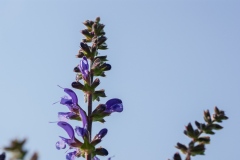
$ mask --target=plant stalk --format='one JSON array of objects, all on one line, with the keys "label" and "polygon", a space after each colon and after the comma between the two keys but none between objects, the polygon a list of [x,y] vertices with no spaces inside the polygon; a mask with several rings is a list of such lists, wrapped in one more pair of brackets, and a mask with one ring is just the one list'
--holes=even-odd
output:
[{"label": "plant stalk", "polygon": [[[88,109],[88,113],[87,117],[88,121],[87,119],[88,123],[87,128],[89,135],[89,143],[91,142],[92,138],[92,120],[91,116],[92,112],[92,93],[90,93],[87,95]],[[92,85],[93,79],[93,75],[90,71],[90,77],[89,84]],[[86,152],[85,156],[86,160],[91,160],[92,156],[91,158],[91,154],[87,154]],[[90,70],[91,70],[93,62],[94,61],[90,60]]]}]

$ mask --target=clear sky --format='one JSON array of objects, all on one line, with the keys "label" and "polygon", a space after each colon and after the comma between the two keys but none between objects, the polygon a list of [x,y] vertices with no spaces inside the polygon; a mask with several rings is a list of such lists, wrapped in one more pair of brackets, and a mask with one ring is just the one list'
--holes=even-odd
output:
[{"label": "clear sky", "polygon": [[[222,160],[239,158],[240,112],[240,4],[239,0],[168,0],[142,1],[124,0],[120,1],[104,0],[14,0],[0,0],[0,75],[1,105],[0,110],[1,146],[7,145],[10,139],[28,137],[28,142],[26,147],[39,152],[41,160],[65,160],[65,150],[55,150],[55,143],[59,140],[58,136],[66,136],[65,131],[49,121],[57,121],[57,112],[68,111],[66,107],[59,104],[51,105],[65,95],[63,90],[56,86],[70,87],[75,78],[75,74],[72,70],[80,62],[75,57],[79,49],[79,43],[82,38],[80,32],[84,27],[82,22],[100,16],[105,28],[109,50],[100,52],[101,55],[108,55],[109,62],[112,66],[112,70],[107,73],[107,77],[101,79],[100,89],[104,88],[108,97],[100,101],[104,103],[111,98],[121,98],[124,105],[124,111],[120,114],[115,113],[108,117],[105,124],[95,123],[93,132],[97,133],[101,128],[108,128],[109,132],[100,145],[109,150],[109,156],[115,156],[113,160],[165,160],[172,157],[177,150],[174,146],[177,142],[188,143],[189,139],[183,134],[184,126],[196,120],[203,122],[202,111],[208,109],[212,112],[215,105],[224,110],[230,119],[222,124],[224,129],[216,132],[216,136],[212,136],[211,144],[206,146],[206,156],[198,156],[192,159],[197,160],[210,160],[215,159]],[[86,109],[81,92],[77,92],[81,106]]]}]

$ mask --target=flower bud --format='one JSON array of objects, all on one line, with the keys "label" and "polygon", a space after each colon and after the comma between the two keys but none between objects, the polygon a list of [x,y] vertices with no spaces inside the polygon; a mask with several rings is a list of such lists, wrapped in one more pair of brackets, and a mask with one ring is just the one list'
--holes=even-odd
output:
[{"label": "flower bud", "polygon": [[85,43],[81,42],[80,45],[82,49],[83,50],[85,55],[89,55],[90,54],[90,50],[88,45]]},{"label": "flower bud", "polygon": [[84,29],[86,30],[82,30],[81,33],[88,39],[90,39],[94,36],[91,34],[92,33],[88,31],[88,29]]},{"label": "flower bud", "polygon": [[82,50],[81,48],[78,52],[79,53],[75,56],[78,58],[82,58],[84,55],[83,51]]},{"label": "flower bud", "polygon": [[106,156],[108,155],[108,151],[104,148],[96,148],[95,152],[97,155]]},{"label": "flower bud", "polygon": [[72,87],[78,89],[83,90],[84,88],[84,86],[79,82],[72,82]]},{"label": "flower bud", "polygon": [[98,38],[98,40],[97,44],[100,45],[104,43],[107,39],[105,36],[100,36],[102,37]]},{"label": "flower bud", "polygon": [[96,78],[92,84],[91,87],[96,88],[100,83],[100,82],[99,78]]},{"label": "flower bud", "polygon": [[100,17],[97,17],[95,21],[95,22],[99,23],[100,21]]},{"label": "flower bud", "polygon": [[182,160],[180,154],[179,153],[175,153],[173,159],[176,160]]},{"label": "flower bud", "polygon": [[80,70],[78,66],[74,67],[74,70],[73,71],[77,73],[80,73]]}]

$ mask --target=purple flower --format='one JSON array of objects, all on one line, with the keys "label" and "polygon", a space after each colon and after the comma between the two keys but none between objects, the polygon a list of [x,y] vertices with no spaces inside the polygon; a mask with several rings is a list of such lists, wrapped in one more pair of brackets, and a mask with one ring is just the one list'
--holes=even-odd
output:
[{"label": "purple flower", "polygon": [[58,117],[59,121],[63,121],[67,122],[68,120],[69,119],[73,117],[74,117],[78,116],[74,113],[72,112],[58,112]]},{"label": "purple flower", "polygon": [[76,94],[73,90],[66,88],[65,87],[64,92],[65,92],[71,97],[67,98],[69,97],[65,97],[61,98],[60,104],[62,104],[68,106],[69,110],[72,111],[77,110],[79,109],[78,104],[78,98]]},{"label": "purple flower", "polygon": [[75,160],[75,156],[77,152],[75,151],[71,152],[70,152],[66,154],[66,160]]},{"label": "purple flower", "polygon": [[84,111],[80,108],[79,112],[81,119],[83,123],[83,128],[87,128],[87,117]]},{"label": "purple flower", "polygon": [[118,112],[122,112],[123,110],[123,105],[121,100],[116,98],[112,99],[111,99],[107,101],[105,105],[106,105],[106,108],[104,112],[107,113]]},{"label": "purple flower", "polygon": [[89,73],[89,67],[87,58],[84,56],[82,60],[81,60],[79,65],[79,69],[82,74],[83,79],[87,81],[87,80]]},{"label": "purple flower", "polygon": [[65,149],[66,147],[66,143],[62,140],[61,140],[56,143],[56,147],[59,151],[61,149]]},{"label": "purple flower", "polygon": [[[59,136],[61,139],[63,141],[71,147],[80,147],[82,145],[82,141],[81,143],[78,139],[76,139],[74,135],[74,131],[71,125],[66,122],[62,121],[59,121],[57,124],[64,129],[67,133],[70,139],[69,139]],[[56,144],[56,148],[58,149],[58,148],[62,149],[64,148],[59,148],[63,146],[59,140]]]},{"label": "purple flower", "polygon": [[83,127],[81,127],[77,126],[75,129],[76,132],[79,136],[84,137],[87,133],[87,117],[84,111],[80,108],[79,112],[83,125]]}]

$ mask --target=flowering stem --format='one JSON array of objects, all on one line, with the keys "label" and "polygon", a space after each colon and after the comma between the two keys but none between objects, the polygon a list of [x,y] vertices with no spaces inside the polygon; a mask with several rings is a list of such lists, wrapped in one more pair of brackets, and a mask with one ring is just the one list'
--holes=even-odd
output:
[{"label": "flowering stem", "polygon": [[91,117],[92,109],[92,94],[88,94],[88,124],[87,129],[89,133],[89,141],[91,141],[91,137],[92,127],[92,121]]},{"label": "flowering stem", "polygon": [[[89,93],[87,97],[88,107],[88,117],[87,115],[88,119],[88,124],[87,128],[89,135],[89,143],[91,142],[92,130],[92,120],[91,116],[92,112],[92,93]],[[91,154],[87,154],[87,152],[85,156],[86,160],[91,160]],[[92,85],[93,79],[93,75],[91,72],[90,76],[90,80],[89,81],[90,85]],[[92,66],[93,62],[94,61],[90,60],[90,69]]]},{"label": "flowering stem", "polygon": [[186,159],[187,160],[191,160],[191,156],[190,153],[188,153]]}]

